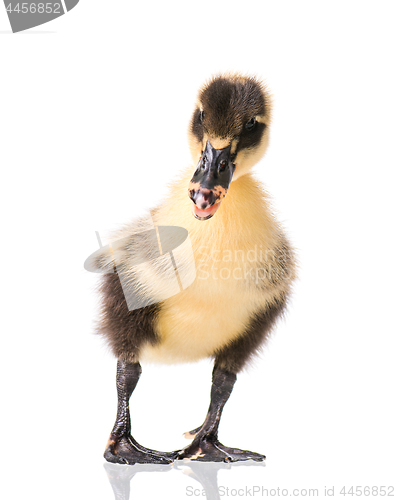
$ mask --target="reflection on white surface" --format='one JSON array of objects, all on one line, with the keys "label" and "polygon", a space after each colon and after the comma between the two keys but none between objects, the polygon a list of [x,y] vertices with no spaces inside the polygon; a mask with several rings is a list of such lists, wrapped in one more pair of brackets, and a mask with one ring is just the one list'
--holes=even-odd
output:
[{"label": "reflection on white surface", "polygon": [[107,461],[104,465],[109,481],[114,493],[115,500],[128,500],[130,497],[130,482],[133,477],[140,472],[168,472],[172,469],[172,465],[148,464],[136,464],[132,466],[107,463]]},{"label": "reflection on white surface", "polygon": [[168,472],[171,470],[178,470],[197,481],[205,492],[205,497],[211,500],[216,500],[220,499],[217,478],[218,470],[230,470],[235,467],[249,467],[253,466],[260,467],[265,467],[265,462],[261,462],[247,461],[231,463],[217,462],[202,462],[185,460],[169,465],[145,464],[136,464],[132,466],[107,463],[103,464],[114,493],[115,500],[133,500],[133,492],[130,496],[130,485],[131,479],[140,472]]}]

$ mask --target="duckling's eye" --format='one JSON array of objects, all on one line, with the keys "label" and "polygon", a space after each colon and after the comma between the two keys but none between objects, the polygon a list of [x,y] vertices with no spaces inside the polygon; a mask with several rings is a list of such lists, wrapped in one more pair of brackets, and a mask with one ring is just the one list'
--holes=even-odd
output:
[{"label": "duckling's eye", "polygon": [[255,118],[251,118],[245,125],[246,130],[249,131],[253,130],[256,124],[256,120]]},{"label": "duckling's eye", "polygon": [[222,160],[219,165],[219,172],[223,172],[225,169],[227,165],[227,161],[226,160]]},{"label": "duckling's eye", "polygon": [[201,110],[200,113],[200,120],[202,124],[205,114],[203,110]]}]

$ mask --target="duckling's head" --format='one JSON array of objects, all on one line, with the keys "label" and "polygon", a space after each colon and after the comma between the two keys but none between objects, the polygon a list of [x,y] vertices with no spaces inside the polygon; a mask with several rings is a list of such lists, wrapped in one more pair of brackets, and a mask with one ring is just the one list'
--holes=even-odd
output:
[{"label": "duckling's head", "polygon": [[193,215],[200,220],[206,220],[213,216],[219,207],[221,200],[227,193],[230,183],[248,172],[254,164],[258,162],[264,154],[268,144],[268,129],[270,121],[270,97],[263,84],[255,78],[236,74],[225,74],[213,78],[200,90],[190,126],[189,140],[192,156],[197,166],[188,188],[189,195],[193,202]]}]

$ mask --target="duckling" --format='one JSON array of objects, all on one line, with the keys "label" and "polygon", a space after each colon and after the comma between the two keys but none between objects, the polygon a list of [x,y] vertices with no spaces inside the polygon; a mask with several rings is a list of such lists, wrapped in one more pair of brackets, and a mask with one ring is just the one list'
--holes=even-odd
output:
[{"label": "duckling", "polygon": [[[169,196],[150,213],[155,228],[178,227],[187,230],[194,257],[195,280],[177,294],[170,294],[162,300],[155,290],[162,278],[160,265],[153,263],[154,254],[142,229],[148,234],[150,226],[143,219],[128,225],[115,235],[118,243],[111,252],[102,252],[96,256],[96,267],[102,271],[101,294],[102,306],[98,332],[105,337],[117,359],[117,378],[118,412],[104,455],[107,461],[126,464],[145,463],[164,464],[183,459],[220,462],[231,462],[245,460],[264,461],[265,455],[222,445],[218,439],[218,428],[223,408],[233,389],[238,374],[261,348],[286,305],[296,273],[294,252],[281,227],[272,213],[266,193],[251,172],[252,167],[262,158],[267,148],[271,113],[271,100],[265,85],[255,77],[229,73],[218,75],[207,81],[199,91],[188,133],[190,150],[195,167],[185,169],[171,187]],[[205,420],[201,426],[184,435],[193,441],[183,449],[172,452],[161,452],[143,447],[131,435],[129,400],[142,372],[140,361],[148,360],[164,363],[179,363],[196,361],[204,358],[214,359],[209,409]],[[133,293],[145,299],[141,307],[129,308],[125,295],[126,282],[133,285]],[[122,284],[121,273],[129,277]],[[136,262],[143,263],[137,272]]]}]

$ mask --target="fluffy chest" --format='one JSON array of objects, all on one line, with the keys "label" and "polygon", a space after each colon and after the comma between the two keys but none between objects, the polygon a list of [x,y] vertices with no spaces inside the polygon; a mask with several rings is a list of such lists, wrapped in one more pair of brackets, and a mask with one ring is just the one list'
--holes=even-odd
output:
[{"label": "fluffy chest", "polygon": [[265,286],[264,270],[260,263],[260,249],[253,245],[243,248],[231,248],[227,245],[214,245],[210,247],[194,244],[194,251],[196,270],[196,280],[182,292],[164,301],[156,326],[156,333],[161,341],[155,346],[146,347],[142,353],[142,358],[167,362],[193,361],[213,355],[218,349],[227,344],[244,332],[253,314],[257,311],[265,308],[271,289]]}]

